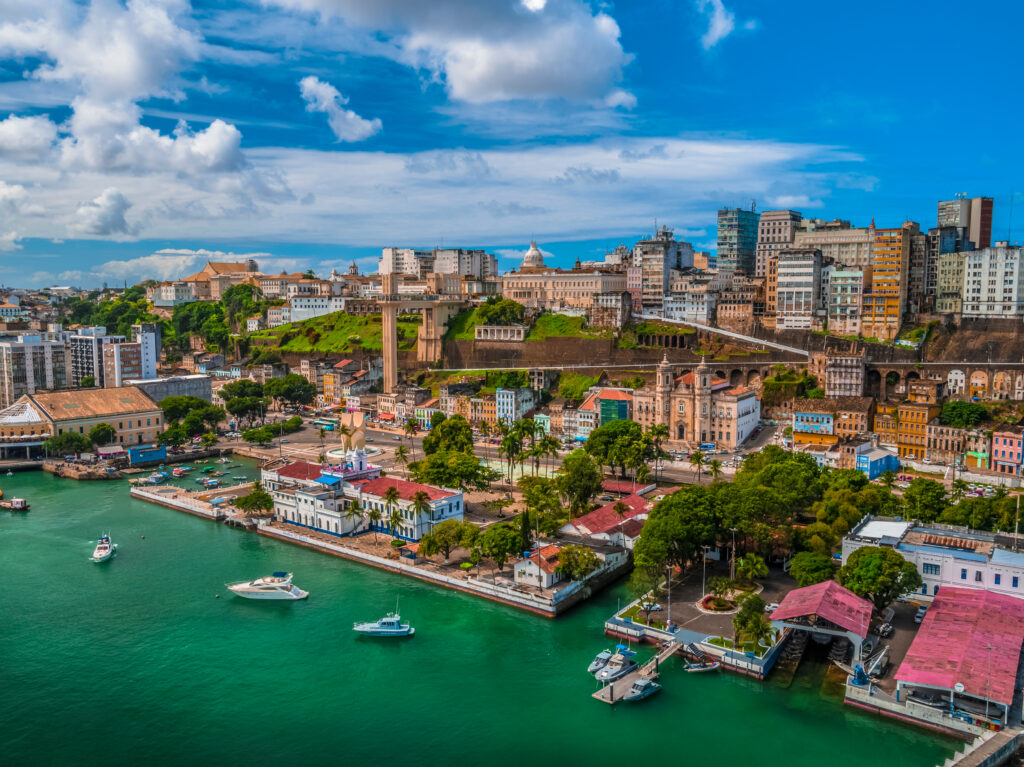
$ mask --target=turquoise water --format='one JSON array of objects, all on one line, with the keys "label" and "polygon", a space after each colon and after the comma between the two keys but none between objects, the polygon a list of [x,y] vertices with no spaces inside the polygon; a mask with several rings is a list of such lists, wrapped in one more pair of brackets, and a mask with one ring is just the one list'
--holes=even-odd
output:
[{"label": "turquoise water", "polygon": [[[0,685],[4,702],[1,726],[4,764],[335,764],[548,764],[623,765],[646,757],[676,764],[861,766],[881,764],[933,766],[952,753],[955,743],[852,710],[819,695],[814,676],[799,677],[789,691],[729,674],[687,676],[673,660],[663,670],[664,692],[643,704],[609,706],[590,699],[595,684],[584,668],[607,643],[600,626],[625,590],[613,588],[556,622],[128,498],[125,482],[76,483],[36,472],[0,478],[6,496],[23,495],[33,506],[27,514],[0,513],[0,544],[6,581],[0,600]],[[261,575],[287,569],[312,596],[301,603],[259,603],[228,596],[223,583]],[[418,628],[409,640],[375,640],[353,636],[352,621],[375,619],[391,608],[400,595],[402,614]],[[95,537],[108,530],[120,547],[114,560],[101,566],[88,561]]]}]

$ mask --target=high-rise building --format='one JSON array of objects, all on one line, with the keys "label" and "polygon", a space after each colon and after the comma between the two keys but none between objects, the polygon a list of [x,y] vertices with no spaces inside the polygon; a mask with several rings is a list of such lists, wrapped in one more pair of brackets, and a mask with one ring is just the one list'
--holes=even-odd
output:
[{"label": "high-rise building", "polygon": [[432,251],[409,248],[386,247],[382,249],[382,254],[378,267],[379,274],[404,274],[411,275],[419,279],[424,278],[427,273],[433,271],[433,255]]},{"label": "high-rise building", "polygon": [[142,369],[141,378],[150,379],[157,377],[157,368],[161,352],[161,333],[160,326],[154,323],[140,323],[132,326],[131,331],[131,342],[140,344],[141,352],[141,365]]},{"label": "high-rise building", "polygon": [[41,336],[26,336],[0,342],[0,407],[8,407],[23,395],[32,394],[40,390],[66,388],[69,384],[70,357],[67,345],[61,341],[43,340]]},{"label": "high-rise building", "polygon": [[864,336],[887,340],[895,339],[898,334],[903,316],[906,310],[907,284],[912,236],[919,234],[919,225],[913,222],[906,222],[902,227],[893,229],[874,229],[874,240],[870,287],[865,286],[862,307],[862,332]]},{"label": "high-rise building", "polygon": [[817,219],[803,220],[794,233],[794,248],[816,248],[821,251],[823,259],[846,269],[863,269],[871,266],[873,254],[874,222],[865,228],[853,228],[849,221],[836,219],[829,221]]},{"label": "high-rise building", "polygon": [[865,273],[860,270],[836,270],[831,273],[827,307],[828,331],[840,335],[858,335],[861,331],[862,296],[865,278]]},{"label": "high-rise building", "polygon": [[660,226],[652,238],[638,241],[633,250],[634,264],[641,268],[641,299],[643,308],[661,309],[664,296],[668,289],[671,271],[692,267],[694,262],[694,249],[690,243],[679,241],[674,238],[673,230],[666,226]]},{"label": "high-rise building", "polygon": [[934,311],[939,314],[959,315],[961,313],[964,293],[964,279],[965,253],[959,252],[950,252],[937,255],[937,280],[934,307]]},{"label": "high-rise building", "polygon": [[802,213],[791,210],[763,211],[759,220],[755,259],[755,276],[762,277],[766,275],[767,256],[773,252],[792,247],[797,226],[802,222]]},{"label": "high-rise building", "polygon": [[941,256],[946,254],[974,250],[974,245],[969,239],[969,230],[965,227],[946,226],[929,229],[927,236],[927,251],[925,267],[925,279],[923,309],[927,311],[936,310],[939,287],[939,269]]},{"label": "high-rise building", "polygon": [[993,207],[993,198],[985,197],[967,198],[962,195],[953,200],[939,202],[937,208],[937,224],[938,228],[947,227],[962,227],[968,229],[968,238],[975,243],[976,248],[981,249],[989,247],[991,242]]},{"label": "high-rise building", "polygon": [[119,388],[125,385],[127,381],[142,378],[143,360],[142,343],[113,343],[102,346],[103,362],[103,388]]},{"label": "high-rise building", "polygon": [[723,208],[718,211],[717,242],[717,262],[720,271],[732,272],[741,271],[748,275],[754,275],[756,262],[756,251],[758,239],[758,227],[760,216],[752,205],[750,210],[735,208]]},{"label": "high-rise building", "polygon": [[929,239],[927,234],[919,232],[910,237],[909,261],[907,273],[907,311],[915,315],[926,307],[926,287],[929,245]]},{"label": "high-rise building", "polygon": [[1024,249],[1018,246],[1010,246],[1006,241],[999,241],[992,247],[984,248],[966,253],[964,262],[962,318],[1011,318],[1019,321],[1024,312],[1024,299],[1022,287],[1024,280]]},{"label": "high-rise building", "polygon": [[821,252],[815,249],[789,250],[780,250],[777,257],[776,312],[776,329],[810,329],[816,313],[820,307]]},{"label": "high-rise building", "polygon": [[125,336],[113,335],[108,335],[105,327],[97,326],[81,329],[68,339],[71,356],[71,375],[70,380],[72,385],[80,385],[83,378],[91,376],[95,379],[95,386],[104,388],[103,347],[108,344],[122,343],[126,341]]}]

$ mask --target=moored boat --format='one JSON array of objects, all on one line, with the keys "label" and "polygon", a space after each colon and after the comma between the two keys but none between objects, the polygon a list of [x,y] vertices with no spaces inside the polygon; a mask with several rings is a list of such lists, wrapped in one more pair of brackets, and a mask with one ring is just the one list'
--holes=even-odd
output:
[{"label": "moored boat", "polygon": [[99,538],[92,554],[91,561],[98,563],[107,561],[113,557],[117,549],[117,544],[111,542],[110,535],[104,535]]},{"label": "moored boat", "polygon": [[597,655],[587,668],[588,673],[595,673],[604,667],[608,662],[614,653],[610,649],[606,649],[597,654]]},{"label": "moored boat", "polygon": [[721,663],[718,661],[707,660],[702,663],[687,663],[685,670],[690,673],[696,673],[714,671],[721,667]]},{"label": "moored boat", "polygon": [[385,617],[373,622],[354,623],[353,630],[363,635],[378,637],[398,637],[414,635],[415,630],[410,624],[401,622],[400,614],[389,612]]},{"label": "moored boat", "polygon": [[308,592],[300,589],[292,584],[292,573],[282,572],[275,572],[270,576],[231,584],[227,584],[227,588],[235,594],[243,598],[261,600],[296,600],[303,599],[308,596]]},{"label": "moored boat", "polygon": [[7,500],[0,500],[0,508],[12,511],[26,511],[30,509],[28,502],[22,498],[14,498]]},{"label": "moored boat", "polygon": [[641,677],[636,679],[628,691],[622,696],[621,700],[625,702],[633,702],[645,699],[661,690],[661,685],[656,682],[650,677]]},{"label": "moored boat", "polygon": [[598,681],[605,682],[611,682],[629,673],[635,669],[637,664],[633,659],[625,654],[621,650],[613,654],[605,666],[596,672],[595,677]]}]

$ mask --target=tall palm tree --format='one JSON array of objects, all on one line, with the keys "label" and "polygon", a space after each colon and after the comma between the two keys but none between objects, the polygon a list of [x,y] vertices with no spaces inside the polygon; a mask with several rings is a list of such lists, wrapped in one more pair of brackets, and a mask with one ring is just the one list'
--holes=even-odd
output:
[{"label": "tall palm tree", "polygon": [[397,509],[398,513],[398,521],[401,521],[399,505],[400,495],[396,487],[392,485],[388,487],[382,496],[385,504],[387,521],[387,525],[392,528],[392,536],[395,532],[395,515]]},{"label": "tall palm tree", "polygon": [[378,532],[380,524],[383,519],[383,515],[380,509],[376,507],[372,507],[366,515],[374,531],[374,539],[375,545],[378,541]]},{"label": "tall palm tree", "polygon": [[433,525],[432,510],[429,495],[424,491],[418,491],[412,496],[410,509],[413,516],[414,526],[420,516],[427,516],[429,524],[429,528],[428,532],[432,530]]},{"label": "tall palm tree", "polygon": [[405,445],[401,444],[395,448],[395,461],[402,464],[404,472],[408,477],[408,470],[407,466],[409,458],[409,453],[408,449]]},{"label": "tall palm tree", "polygon": [[403,520],[401,507],[395,506],[391,508],[391,509],[387,517],[387,523],[391,530],[392,537],[397,538],[398,536],[398,529]]},{"label": "tall palm tree", "polygon": [[721,461],[717,459],[712,459],[709,464],[709,469],[713,483],[719,480],[723,472],[723,467]]},{"label": "tall palm tree", "polygon": [[558,454],[561,444],[558,439],[550,435],[545,435],[538,440],[537,449],[541,450],[542,456],[553,459],[557,459]]},{"label": "tall palm tree", "polygon": [[325,428],[321,427],[318,430],[318,436],[320,444],[320,453],[319,453],[321,462],[323,462],[325,457],[324,448],[324,444],[325,440],[326,432]]},{"label": "tall palm tree", "polygon": [[702,451],[698,449],[692,452],[690,456],[690,463],[695,469],[695,473],[699,484],[701,484],[701,478],[700,476],[701,470],[705,462],[705,457]]},{"label": "tall palm tree", "polygon": [[362,521],[364,515],[364,511],[359,500],[355,500],[344,512],[345,519],[353,525],[352,529],[350,534],[354,535]]},{"label": "tall palm tree", "polygon": [[409,444],[410,452],[414,451],[415,448],[413,440],[414,435],[417,433],[418,427],[418,423],[414,418],[410,418],[404,423],[403,428],[404,433],[409,439]]},{"label": "tall palm tree", "polygon": [[643,484],[647,483],[651,476],[651,471],[649,467],[645,462],[638,467],[635,475],[636,481],[643,485]]},{"label": "tall palm tree", "polygon": [[624,519],[625,515],[629,510],[629,506],[620,500],[614,504],[613,509],[620,519]]},{"label": "tall palm tree", "polygon": [[663,453],[662,448],[663,441],[669,437],[669,430],[667,424],[654,424],[648,428],[647,432],[653,443],[655,450],[655,457],[656,461],[655,466],[656,473],[660,472]]},{"label": "tall palm tree", "polygon": [[745,555],[736,561],[736,570],[740,580],[745,583],[750,583],[755,579],[759,577],[765,577],[768,573],[768,568],[763,558],[757,554],[752,552]]},{"label": "tall palm tree", "polygon": [[335,430],[339,436],[339,440],[343,443],[345,449],[347,450],[351,448],[351,440],[350,440],[352,432],[348,426],[344,424],[340,424]]}]

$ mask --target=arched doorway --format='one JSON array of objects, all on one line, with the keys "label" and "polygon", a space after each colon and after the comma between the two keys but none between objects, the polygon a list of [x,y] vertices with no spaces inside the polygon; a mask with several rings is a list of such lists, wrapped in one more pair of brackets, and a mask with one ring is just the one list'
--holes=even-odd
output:
[{"label": "arched doorway", "polygon": [[969,389],[968,394],[971,398],[986,399],[989,394],[989,378],[987,372],[980,370],[976,370],[971,373],[969,381]]},{"label": "arched doorway", "polygon": [[881,384],[882,380],[881,375],[876,369],[868,369],[865,375],[865,389],[868,395],[877,398],[881,396]]},{"label": "arched doorway", "polygon": [[740,369],[735,369],[731,371],[729,378],[730,385],[734,387],[741,385],[743,382],[743,373]]}]

